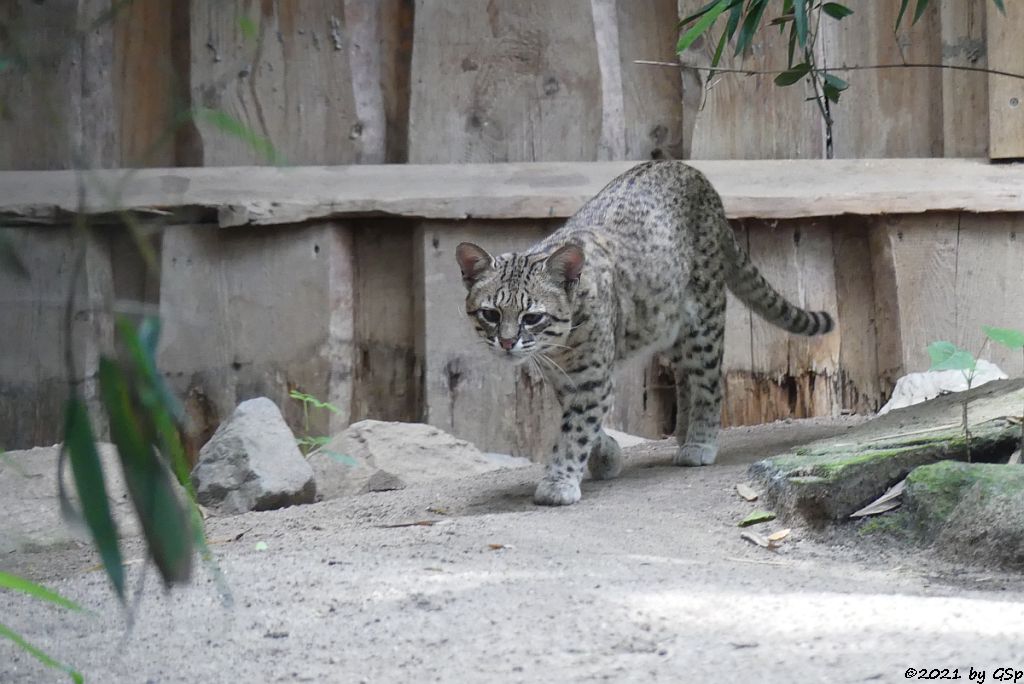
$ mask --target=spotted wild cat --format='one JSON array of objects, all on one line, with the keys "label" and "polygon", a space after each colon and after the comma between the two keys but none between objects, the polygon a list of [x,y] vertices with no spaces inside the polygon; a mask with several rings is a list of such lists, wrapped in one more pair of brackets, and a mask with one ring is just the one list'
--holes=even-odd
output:
[{"label": "spotted wild cat", "polygon": [[563,409],[561,431],[533,499],[537,504],[562,505],[578,502],[585,464],[595,479],[614,478],[621,470],[621,449],[601,428],[612,403],[612,369],[617,360],[664,351],[674,367],[677,390],[677,450],[672,463],[683,466],[707,465],[715,462],[722,396],[721,369],[727,287],[752,310],[779,327],[796,334],[813,335],[830,332],[834,324],[828,313],[804,311],[788,302],[762,277],[738,243],[725,217],[719,195],[700,172],[676,160],[641,163],[610,182],[557,231],[527,251],[493,256],[470,242],[459,244],[456,254],[467,290],[466,311],[480,335],[501,358],[516,362],[534,359],[555,391]]}]

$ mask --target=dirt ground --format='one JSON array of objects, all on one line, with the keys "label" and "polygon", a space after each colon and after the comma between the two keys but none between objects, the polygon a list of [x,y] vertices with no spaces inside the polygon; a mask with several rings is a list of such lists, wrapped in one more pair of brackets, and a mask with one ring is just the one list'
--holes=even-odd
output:
[{"label": "dirt ground", "polygon": [[[861,534],[853,523],[822,534],[796,528],[775,553],[741,540],[736,522],[756,506],[736,496],[733,485],[746,480],[744,465],[799,443],[847,430],[850,422],[802,421],[726,431],[719,465],[698,469],[672,468],[669,442],[631,448],[623,475],[612,482],[585,482],[583,502],[563,509],[537,508],[530,501],[540,466],[490,473],[437,485],[335,500],[292,509],[209,520],[208,533],[233,599],[226,608],[208,571],[201,567],[192,586],[165,592],[150,570],[131,630],[88,548],[9,553],[0,558],[0,568],[44,582],[87,607],[92,614],[72,614],[11,593],[0,593],[1,620],[95,682],[560,682],[564,681],[767,682],[900,682],[911,671],[944,670],[969,682],[969,667],[995,681],[997,668],[1024,668],[1024,586],[1019,575],[954,567],[884,536]],[[7,642],[0,641],[0,683],[64,681]],[[127,558],[139,558],[140,545],[129,540]],[[129,561],[133,587],[143,565]],[[434,519],[434,525],[396,525]],[[764,533],[783,527],[769,522]]]}]

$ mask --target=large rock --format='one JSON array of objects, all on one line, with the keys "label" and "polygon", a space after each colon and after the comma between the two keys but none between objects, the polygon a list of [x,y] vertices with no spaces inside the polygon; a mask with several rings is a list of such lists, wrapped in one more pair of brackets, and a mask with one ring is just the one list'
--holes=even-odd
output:
[{"label": "large rock", "polygon": [[914,530],[926,541],[931,541],[936,551],[945,556],[968,562],[1024,568],[1024,467],[1018,465],[965,463],[944,461],[915,469],[908,477],[904,497],[904,505]]},{"label": "large rock", "polygon": [[311,502],[315,499],[316,491],[313,469],[300,452],[293,434],[286,424],[277,406],[268,398],[256,398],[241,403],[226,422],[221,424],[211,439],[200,451],[198,462],[191,473],[199,503],[223,514],[235,514],[253,510],[267,510]]},{"label": "large rock", "polygon": [[[62,519],[58,500],[57,469],[60,445],[2,453],[0,459],[0,555],[15,551],[38,551],[59,548],[67,548],[90,543],[88,532],[84,529],[73,529]],[[116,449],[112,444],[100,443],[98,449],[113,520],[121,536],[133,536],[139,534],[140,528],[124,484],[122,471]],[[69,462],[64,473],[65,487],[76,507],[80,509]]]},{"label": "large rock", "polygon": [[323,447],[310,455],[309,459],[315,471],[319,491],[325,499],[368,492],[400,489],[406,486],[446,479],[452,479],[503,468],[509,465],[483,455],[473,444],[454,437],[435,427],[423,424],[365,420],[354,424],[334,437]]},{"label": "large rock", "polygon": [[962,427],[962,401],[969,398],[970,451],[975,460],[1006,459],[1020,441],[1021,427],[1018,417],[1024,400],[1024,379],[994,381],[965,393],[950,394],[913,406],[896,410],[854,428],[840,437],[815,442],[794,451],[757,462],[750,467],[751,476],[764,486],[766,503],[782,516],[794,516],[814,525],[844,518],[875,499],[917,467],[948,459],[967,460],[967,446]]}]

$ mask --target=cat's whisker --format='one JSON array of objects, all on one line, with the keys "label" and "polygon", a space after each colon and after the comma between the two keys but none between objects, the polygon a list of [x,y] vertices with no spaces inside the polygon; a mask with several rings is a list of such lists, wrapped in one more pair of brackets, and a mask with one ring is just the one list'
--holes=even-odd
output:
[{"label": "cat's whisker", "polygon": [[538,358],[545,361],[562,374],[573,388],[576,389],[576,384],[563,368],[549,357],[541,351],[537,353]]}]

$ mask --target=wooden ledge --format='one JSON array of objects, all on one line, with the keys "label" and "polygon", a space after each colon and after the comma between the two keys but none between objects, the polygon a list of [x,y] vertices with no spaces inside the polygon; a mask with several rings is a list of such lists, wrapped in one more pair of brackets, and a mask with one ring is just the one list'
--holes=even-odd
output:
[{"label": "wooden ledge", "polygon": [[[326,167],[222,167],[92,171],[82,174],[88,214],[102,216],[123,209],[139,215],[169,215],[170,220],[211,221],[223,227],[294,223],[308,220],[381,215],[434,219],[500,219],[568,217],[610,179],[638,162],[545,162],[527,163],[440,165],[357,165]],[[721,193],[729,218],[782,219],[839,215],[913,214],[929,211],[1024,212],[1024,164],[992,164],[981,159],[882,159],[878,160],[701,160],[689,162],[706,174]],[[9,224],[66,224],[79,205],[75,171],[0,171],[0,218]]]}]

